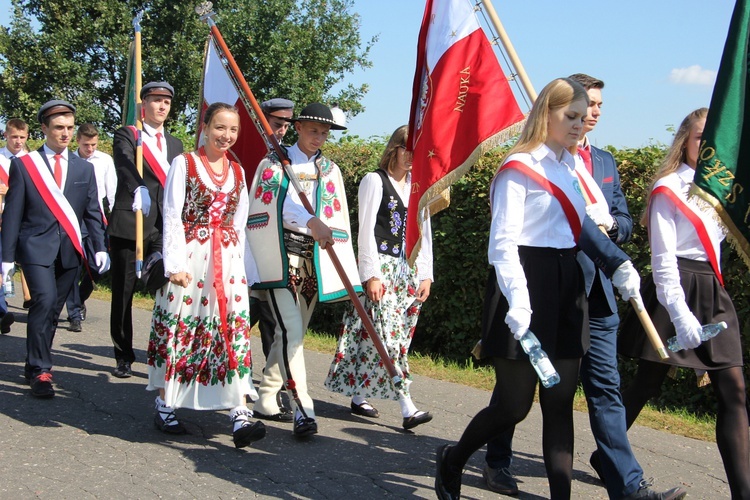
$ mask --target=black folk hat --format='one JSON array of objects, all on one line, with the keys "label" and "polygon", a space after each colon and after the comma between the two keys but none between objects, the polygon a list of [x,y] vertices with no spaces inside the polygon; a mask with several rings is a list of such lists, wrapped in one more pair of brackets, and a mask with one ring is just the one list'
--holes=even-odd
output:
[{"label": "black folk hat", "polygon": [[68,102],[63,100],[50,100],[42,105],[38,111],[37,118],[39,123],[43,123],[45,119],[54,115],[70,113],[75,114],[76,110],[75,106]]},{"label": "black folk hat", "polygon": [[346,127],[338,124],[334,119],[332,112],[328,107],[321,103],[312,103],[305,107],[298,116],[290,121],[294,122],[311,121],[326,124],[331,126],[331,130],[346,130]]},{"label": "black folk hat", "polygon": [[162,81],[160,82],[150,82],[145,85],[141,88],[140,95],[141,99],[142,99],[149,95],[156,95],[168,97],[171,99],[174,98],[174,88],[167,82]]}]

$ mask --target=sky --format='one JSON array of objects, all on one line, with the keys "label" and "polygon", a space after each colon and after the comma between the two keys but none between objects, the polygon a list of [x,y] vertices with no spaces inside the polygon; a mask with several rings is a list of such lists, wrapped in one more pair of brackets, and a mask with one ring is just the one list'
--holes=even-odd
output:
[{"label": "sky", "polygon": [[[636,148],[656,142],[671,144],[673,131],[687,114],[696,108],[709,105],[734,5],[731,0],[667,0],[591,1],[567,2],[548,0],[503,1],[494,0],[493,5],[537,94],[551,79],[581,72],[604,80],[602,116],[597,127],[589,136],[594,145]],[[353,83],[367,82],[371,88],[363,102],[367,110],[349,121],[349,133],[361,136],[386,135],[408,121],[416,55],[416,43],[424,10],[424,0],[355,0],[353,10],[362,16],[361,37],[366,40],[377,34],[380,38],[371,51],[372,68],[357,72],[350,78]],[[522,102],[521,108],[525,113],[529,109]]]},{"label": "sky", "polygon": [[[493,5],[537,94],[552,79],[579,72],[588,74],[604,81],[602,118],[589,137],[594,145],[636,148],[653,143],[671,143],[672,131],[690,111],[709,104],[734,4],[731,0],[632,0],[628,1],[584,0],[575,3],[556,0],[529,0],[508,2],[494,0]],[[425,5],[424,0],[354,0],[352,10],[361,16],[361,36],[363,41],[379,36],[369,55],[373,67],[347,74],[343,83],[368,84],[370,89],[363,101],[366,110],[348,121],[349,133],[360,137],[386,136],[408,120],[416,55],[416,44]],[[0,24],[7,24],[10,0],[0,0]],[[522,111],[527,112],[529,108],[521,102]]]}]

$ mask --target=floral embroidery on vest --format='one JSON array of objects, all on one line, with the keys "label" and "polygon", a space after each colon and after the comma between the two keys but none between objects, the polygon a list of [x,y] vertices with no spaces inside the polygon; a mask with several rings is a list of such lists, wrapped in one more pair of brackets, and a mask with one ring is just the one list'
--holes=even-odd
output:
[{"label": "floral embroidery on vest", "polygon": [[331,162],[327,158],[322,158],[319,163],[319,167],[321,174],[321,180],[318,186],[322,187],[321,192],[322,214],[329,219],[333,217],[335,212],[341,212],[341,203],[336,192],[336,187],[334,182],[326,179],[330,174],[332,170]]}]

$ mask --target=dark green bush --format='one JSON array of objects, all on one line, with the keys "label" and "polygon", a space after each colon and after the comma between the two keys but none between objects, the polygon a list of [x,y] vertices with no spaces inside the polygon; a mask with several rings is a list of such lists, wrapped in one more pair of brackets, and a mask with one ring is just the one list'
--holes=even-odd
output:
[{"label": "dark green bush", "polygon": [[[484,155],[473,169],[451,188],[451,206],[433,218],[435,282],[429,300],[425,303],[414,340],[413,349],[463,361],[470,357],[470,350],[479,338],[483,295],[489,269],[487,262],[487,247],[490,218],[489,203],[489,184],[503,154],[503,150],[495,150]],[[650,272],[650,256],[646,229],[638,223],[645,208],[646,197],[653,174],[665,152],[664,145],[653,144],[642,148],[620,150],[608,148],[616,158],[629,208],[635,222],[633,238],[624,248],[644,277]],[[357,234],[357,185],[364,174],[375,169],[385,142],[381,137],[368,140],[346,137],[341,141],[326,145],[326,154],[338,163],[345,177],[353,232]],[[696,413],[714,413],[716,405],[712,390],[697,388],[692,370],[679,370],[675,380],[669,379],[664,385],[663,393],[657,402],[660,406],[685,408]],[[724,245],[722,263],[727,289],[734,300],[742,329],[743,340],[747,340],[750,305],[750,279],[745,265],[729,245]],[[336,334],[346,304],[320,305],[310,327],[316,330]],[[636,366],[634,360],[620,360],[624,386],[632,379]],[[622,314],[627,306],[620,301]]]}]

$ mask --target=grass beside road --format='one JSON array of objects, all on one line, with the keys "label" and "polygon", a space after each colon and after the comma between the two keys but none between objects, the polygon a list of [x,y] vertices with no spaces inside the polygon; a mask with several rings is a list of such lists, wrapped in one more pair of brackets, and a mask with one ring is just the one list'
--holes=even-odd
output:
[{"label": "grass beside road", "polygon": [[[480,389],[491,391],[494,385],[494,371],[489,367],[476,366],[469,360],[463,364],[437,357],[410,352],[409,359],[412,372],[435,379],[448,381]],[[696,416],[685,411],[659,410],[647,405],[636,420],[637,424],[678,435],[715,443],[715,419]],[[309,331],[305,339],[305,348],[318,352],[334,354],[338,341],[333,336]],[[153,299],[147,296],[136,294],[133,301],[135,308],[153,309]],[[578,411],[587,411],[587,403],[579,386],[573,407]],[[91,295],[95,299],[110,301],[110,292],[102,287]]]}]

